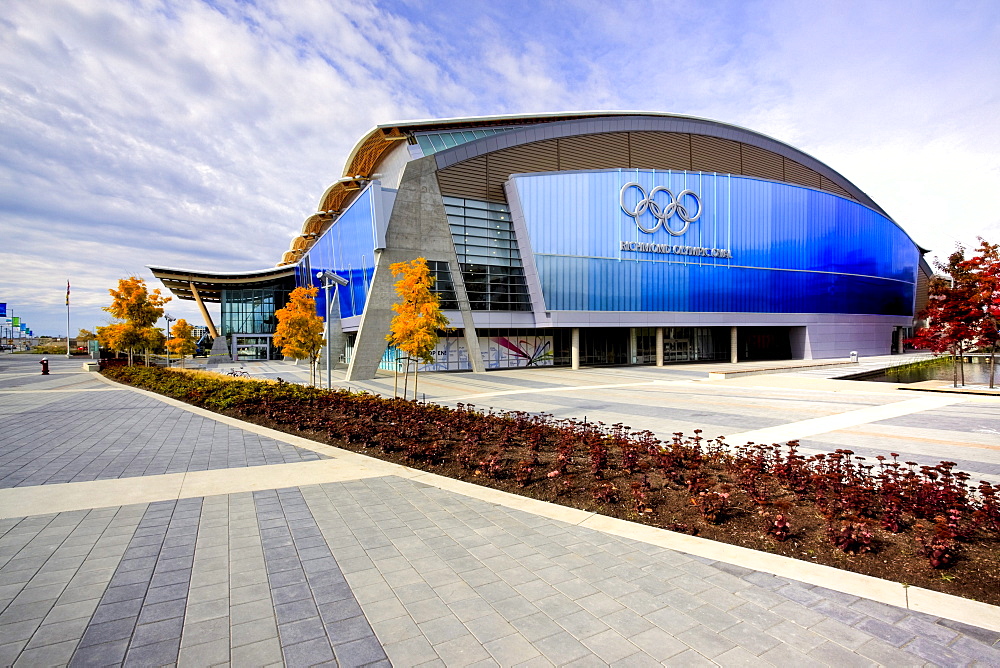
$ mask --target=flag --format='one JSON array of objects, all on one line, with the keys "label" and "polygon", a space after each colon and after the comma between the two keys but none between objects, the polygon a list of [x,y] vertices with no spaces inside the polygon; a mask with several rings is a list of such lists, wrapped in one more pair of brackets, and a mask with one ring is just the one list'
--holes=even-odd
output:
[{"label": "flag", "polygon": [[69,279],[67,279],[66,300],[66,306],[70,306],[70,283]]},{"label": "flag", "polygon": [[13,316],[12,321],[13,319],[12,325],[17,328],[20,324],[20,317],[16,316]]},{"label": "flag", "polygon": [[6,315],[7,304],[5,303],[0,303],[0,317],[5,317]]}]

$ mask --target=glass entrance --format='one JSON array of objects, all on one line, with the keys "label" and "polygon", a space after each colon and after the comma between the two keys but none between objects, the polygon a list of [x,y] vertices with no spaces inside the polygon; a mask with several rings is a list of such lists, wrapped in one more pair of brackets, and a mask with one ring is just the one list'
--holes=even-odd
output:
[{"label": "glass entrance", "polygon": [[232,356],[235,361],[264,360],[271,359],[271,341],[270,337],[234,335],[232,343]]}]

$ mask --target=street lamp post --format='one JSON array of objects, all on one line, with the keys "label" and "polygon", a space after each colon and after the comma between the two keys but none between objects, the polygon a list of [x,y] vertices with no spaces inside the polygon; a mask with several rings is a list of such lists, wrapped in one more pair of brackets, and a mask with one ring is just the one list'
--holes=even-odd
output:
[{"label": "street lamp post", "polygon": [[331,339],[331,329],[330,325],[331,317],[331,310],[330,287],[334,287],[334,294],[336,297],[338,287],[348,285],[350,281],[328,270],[324,270],[316,273],[316,278],[322,281],[322,286],[324,290],[325,302],[326,357],[326,365],[327,389],[332,389]]},{"label": "street lamp post", "polygon": [[[170,336],[170,323],[177,320],[168,314],[164,313],[164,318],[167,324],[166,330],[167,328],[167,340]],[[168,346],[166,346],[167,356],[167,367],[170,368],[170,350]]]}]

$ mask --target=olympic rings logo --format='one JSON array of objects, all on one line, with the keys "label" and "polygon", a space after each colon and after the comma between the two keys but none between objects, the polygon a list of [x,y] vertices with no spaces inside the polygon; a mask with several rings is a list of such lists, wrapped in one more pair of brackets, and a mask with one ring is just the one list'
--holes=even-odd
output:
[{"label": "olympic rings logo", "polygon": [[[623,211],[629,216],[634,218],[639,229],[644,232],[651,234],[658,230],[661,226],[673,236],[680,236],[686,232],[690,224],[700,218],[703,208],[700,198],[693,191],[686,189],[680,192],[676,198],[670,190],[663,186],[656,186],[647,194],[646,190],[639,184],[635,182],[629,182],[623,186],[620,192],[620,204]],[[631,188],[635,188],[641,193],[642,197],[631,211],[627,206],[625,199],[626,192]],[[640,218],[648,209],[657,222],[653,227],[647,228],[640,222]],[[684,226],[677,231],[670,228],[667,222],[675,214],[684,222]],[[696,212],[692,216],[682,201],[685,196],[692,197],[697,207]],[[661,192],[666,193],[668,200],[665,206],[661,207],[654,199],[656,195]]]}]

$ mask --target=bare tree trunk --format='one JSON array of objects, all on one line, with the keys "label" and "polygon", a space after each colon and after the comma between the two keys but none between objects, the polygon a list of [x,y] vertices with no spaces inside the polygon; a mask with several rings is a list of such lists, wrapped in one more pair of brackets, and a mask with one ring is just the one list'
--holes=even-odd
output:
[{"label": "bare tree trunk", "polygon": [[405,362],[404,377],[403,398],[404,400],[407,399],[408,393],[408,381],[410,361],[409,357],[405,357]]},{"label": "bare tree trunk", "polygon": [[958,368],[957,366],[958,362],[957,353],[958,349],[956,345],[953,349],[953,387],[958,387]]},{"label": "bare tree trunk", "polygon": [[419,362],[415,365],[414,374],[414,401],[417,401],[419,395],[418,392],[419,365]]},{"label": "bare tree trunk", "polygon": [[989,386],[990,390],[995,388],[995,380],[996,358],[996,344],[994,344],[991,349],[991,362]]}]

